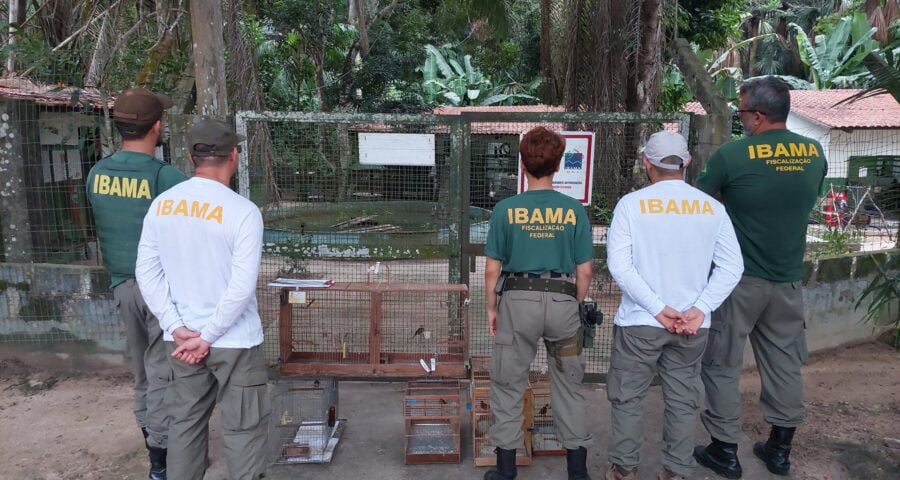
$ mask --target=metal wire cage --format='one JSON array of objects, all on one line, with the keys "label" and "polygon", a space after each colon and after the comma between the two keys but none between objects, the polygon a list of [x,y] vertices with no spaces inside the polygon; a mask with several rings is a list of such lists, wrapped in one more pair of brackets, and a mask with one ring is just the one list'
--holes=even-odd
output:
[{"label": "metal wire cage", "polygon": [[317,379],[313,380],[281,379],[275,385],[271,394],[272,402],[272,420],[269,438],[271,462],[275,464],[324,463],[330,462],[347,420],[338,418],[338,385],[336,379]]},{"label": "metal wire cage", "polygon": [[[489,431],[493,423],[493,416],[490,399],[490,379],[477,379],[473,377],[470,387],[471,417],[473,456],[475,466],[496,466],[495,448],[489,437]],[[522,428],[524,435],[524,449],[517,449],[516,466],[526,466],[531,464],[532,458],[533,395],[530,384],[526,388],[524,395]]]},{"label": "metal wire cage", "polygon": [[543,381],[532,386],[533,398],[533,417],[534,421],[532,441],[533,453],[536,456],[566,455],[566,450],[558,440],[554,420],[554,416],[551,403],[550,385],[549,382]]},{"label": "metal wire cage", "polygon": [[320,375],[354,377],[416,377],[425,374],[454,378],[465,378],[468,353],[468,299],[466,286],[456,284],[376,283],[336,283],[329,288],[306,290],[300,299],[292,303],[291,289],[284,289],[281,294],[280,331],[281,371],[283,375]]},{"label": "metal wire cage", "polygon": [[460,418],[461,411],[460,384],[458,380],[409,381],[404,401],[405,442],[404,447],[406,464],[456,463],[461,461],[461,441]]}]

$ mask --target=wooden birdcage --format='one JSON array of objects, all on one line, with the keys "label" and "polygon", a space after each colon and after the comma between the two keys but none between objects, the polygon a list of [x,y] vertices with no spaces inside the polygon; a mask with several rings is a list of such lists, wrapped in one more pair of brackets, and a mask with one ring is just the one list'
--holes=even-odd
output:
[{"label": "wooden birdcage", "polygon": [[552,407],[551,403],[550,384],[546,381],[542,381],[532,386],[533,398],[533,419],[534,423],[532,428],[533,432],[532,440],[533,454],[537,456],[566,455],[566,451],[558,439],[556,432]]},{"label": "wooden birdcage", "polygon": [[[429,373],[442,378],[467,378],[466,363],[468,356],[468,292],[465,284],[360,283],[336,283],[327,288],[312,288],[290,287],[282,289],[279,324],[281,375],[290,376],[382,377],[418,377]],[[422,362],[430,368],[423,370]]]},{"label": "wooden birdcage", "polygon": [[459,380],[441,380],[439,381],[419,381],[409,382],[404,400],[405,440],[404,444],[405,460],[407,464],[459,463],[461,459],[461,443],[460,422],[461,406]]},{"label": "wooden birdcage", "polygon": [[317,379],[313,380],[281,379],[275,385],[271,393],[272,405],[272,420],[269,440],[272,463],[279,464],[314,463],[329,463],[347,421],[338,417],[338,385],[334,379]]},{"label": "wooden birdcage", "polygon": [[[471,414],[473,457],[475,466],[496,466],[495,448],[489,437],[489,430],[493,423],[493,417],[490,399],[490,379],[473,379],[470,388]],[[516,466],[526,466],[531,464],[532,458],[532,435],[531,430],[532,424],[533,400],[531,386],[527,385],[524,395],[522,429],[523,429],[525,449],[517,449]]]}]

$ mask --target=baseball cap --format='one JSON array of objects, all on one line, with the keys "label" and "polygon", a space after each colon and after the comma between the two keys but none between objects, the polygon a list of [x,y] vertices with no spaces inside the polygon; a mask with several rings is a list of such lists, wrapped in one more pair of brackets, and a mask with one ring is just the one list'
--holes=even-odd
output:
[{"label": "baseball cap", "polygon": [[203,157],[226,156],[245,138],[235,133],[230,126],[221,121],[210,118],[203,118],[192,125],[188,135],[189,143],[188,148],[189,152],[192,156]]},{"label": "baseball cap", "polygon": [[151,125],[160,119],[164,111],[173,106],[172,99],[166,95],[155,94],[144,88],[134,88],[126,91],[116,97],[113,108],[113,117],[117,122],[142,126]]},{"label": "baseball cap", "polygon": [[[650,136],[641,152],[649,159],[650,163],[659,168],[670,170],[677,170],[681,168],[685,168],[690,164],[691,158],[685,138],[681,135],[677,133],[669,131],[662,131],[654,133]],[[662,162],[663,159],[672,156],[676,156],[682,159],[682,164],[671,164]]]}]

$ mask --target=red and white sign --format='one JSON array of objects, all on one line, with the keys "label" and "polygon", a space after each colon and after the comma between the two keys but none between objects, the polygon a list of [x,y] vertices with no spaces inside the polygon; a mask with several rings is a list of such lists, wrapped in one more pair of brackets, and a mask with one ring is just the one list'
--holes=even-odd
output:
[{"label": "red and white sign", "polygon": [[[579,201],[584,205],[590,205],[592,194],[592,188],[594,149],[594,132],[567,132],[558,132],[566,141],[566,146],[561,161],[559,171],[553,176],[553,189],[567,195]],[[527,191],[527,182],[520,154],[518,172],[518,194]]]}]

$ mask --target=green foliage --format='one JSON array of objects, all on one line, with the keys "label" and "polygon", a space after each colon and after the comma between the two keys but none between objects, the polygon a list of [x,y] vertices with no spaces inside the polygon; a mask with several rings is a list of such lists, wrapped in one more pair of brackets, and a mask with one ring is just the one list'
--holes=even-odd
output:
[{"label": "green foliage", "polygon": [[422,72],[422,89],[425,100],[430,103],[454,106],[475,105],[485,106],[502,104],[533,103],[537,101],[537,97],[524,93],[516,93],[517,89],[526,89],[511,82],[504,84],[496,84],[473,65],[471,54],[461,55],[449,44],[439,48],[429,44],[425,46],[426,57],[424,65],[418,70]]},{"label": "green foliage", "polygon": [[801,58],[810,71],[813,83],[817,89],[858,86],[862,85],[868,75],[863,64],[863,59],[878,48],[877,42],[871,38],[876,30],[870,26],[864,14],[858,12],[851,16],[843,17],[828,32],[816,35],[812,43],[803,28],[793,22],[789,26],[796,36]]},{"label": "green foliage", "polygon": [[900,302],[900,275],[897,271],[891,272],[887,270],[886,266],[880,263],[877,258],[872,257],[876,268],[876,274],[864,291],[855,305],[856,310],[868,302],[863,320],[878,326],[889,326],[892,331],[892,345],[896,348],[900,348],[900,314],[895,313],[897,302]]},{"label": "green foliage", "polygon": [[659,96],[657,110],[663,112],[673,112],[682,111],[684,105],[692,100],[693,96],[690,90],[684,81],[681,73],[676,65],[670,64],[665,67],[662,77],[662,83]]},{"label": "green foliage", "polygon": [[730,39],[741,37],[739,28],[742,16],[746,13],[744,1],[740,0],[683,0],[676,3],[677,7],[675,18],[679,35],[703,49],[713,49],[725,47]]}]

